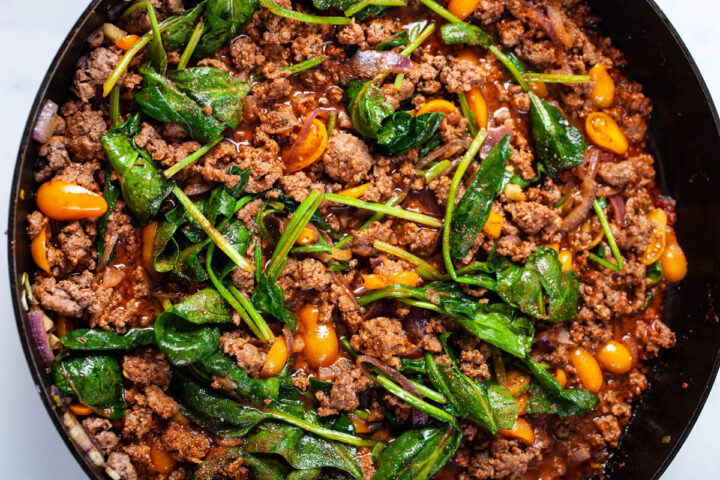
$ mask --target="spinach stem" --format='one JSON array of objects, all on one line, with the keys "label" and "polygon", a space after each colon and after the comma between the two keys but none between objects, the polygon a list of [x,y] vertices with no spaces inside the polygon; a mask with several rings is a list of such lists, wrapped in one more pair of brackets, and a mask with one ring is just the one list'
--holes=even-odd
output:
[{"label": "spinach stem", "polygon": [[468,125],[468,129],[470,133],[473,137],[478,133],[476,122],[474,114],[470,108],[466,97],[465,92],[460,92],[458,95],[462,113],[469,121]]},{"label": "spinach stem", "polygon": [[212,140],[174,165],[163,171],[164,176],[169,179],[181,170],[198,160],[222,140],[225,138],[221,135]]},{"label": "spinach stem", "polygon": [[428,262],[417,256],[403,249],[379,240],[375,240],[373,246],[376,249],[396,256],[417,266],[417,273],[424,279],[433,281],[443,279],[444,275],[436,268]]},{"label": "spinach stem", "polygon": [[329,114],[328,122],[327,125],[326,129],[328,137],[328,139],[335,127],[337,119],[337,112],[336,110],[332,110]]},{"label": "spinach stem", "polygon": [[480,149],[487,135],[486,130],[482,128],[474,138],[458,165],[451,182],[447,199],[445,216],[443,225],[442,244],[442,254],[446,269],[448,273],[453,280],[458,279],[450,255],[450,237],[453,211],[455,207],[455,201],[460,183],[468,167]]},{"label": "spinach stem", "polygon": [[408,299],[406,298],[417,299],[430,303],[432,303],[430,299],[426,293],[416,288],[402,285],[392,285],[387,287],[368,293],[357,298],[357,301],[360,306],[364,306],[377,300],[385,298]]},{"label": "spinach stem", "polygon": [[409,44],[401,51],[401,55],[408,57],[429,37],[432,35],[435,30],[436,26],[434,23],[430,23],[418,36],[418,37]]},{"label": "spinach stem", "polygon": [[432,0],[418,0],[432,11],[449,22],[452,23],[463,23],[461,19],[456,16],[436,2]]},{"label": "spinach stem", "polygon": [[384,388],[390,393],[396,396],[418,410],[441,421],[453,424],[455,424],[455,417],[441,409],[424,401],[413,395],[407,392],[398,385],[386,377],[382,376],[376,376],[375,381],[376,383]]},{"label": "spinach stem", "polygon": [[313,189],[298,207],[288,223],[279,240],[271,258],[265,269],[266,274],[271,278],[276,279],[279,275],[284,267],[289,253],[303,229],[307,224],[323,199],[323,194]]},{"label": "spinach stem", "polygon": [[203,214],[200,210],[178,186],[173,187],[173,193],[183,206],[189,215],[196,221],[215,244],[239,267],[246,271],[250,271],[251,267],[247,261],[223,235],[219,232]]},{"label": "spinach stem", "polygon": [[[148,44],[153,37],[153,32],[151,31],[141,36],[125,53],[115,68],[108,77],[103,85],[103,97],[107,96],[118,81],[134,57],[144,46]],[[166,30],[181,22],[182,18],[175,16],[167,19],[159,24],[159,30]],[[133,8],[134,5],[129,8]]]},{"label": "spinach stem", "polygon": [[212,258],[215,244],[209,244],[206,256],[206,269],[210,279],[216,289],[221,295],[233,308],[241,317],[254,335],[265,343],[269,343],[274,337],[265,337],[248,313],[240,304],[236,299],[225,287],[215,274],[212,268]]},{"label": "spinach stem", "polygon": [[[279,69],[281,71],[286,71],[291,74],[296,74],[314,67],[322,63],[327,60],[327,56],[320,55],[298,63]],[[252,78],[253,83],[264,81],[265,77],[263,75],[259,75]]]},{"label": "spinach stem", "polygon": [[234,286],[229,286],[227,289],[240,303],[250,316],[260,332],[262,333],[261,339],[265,340],[266,342],[270,342],[275,339],[275,336],[267,323],[257,310],[255,308],[247,297]]},{"label": "spinach stem", "polygon": [[346,17],[351,17],[365,8],[369,6],[397,7],[406,6],[406,2],[399,0],[362,0],[355,4],[343,12]]},{"label": "spinach stem", "polygon": [[[368,228],[374,223],[382,220],[387,215],[384,213],[376,212],[357,229],[357,231],[362,231]],[[386,201],[384,205],[389,207],[393,207],[401,203],[405,196],[405,195],[396,192]],[[347,234],[336,243],[336,248],[342,249],[353,240],[353,235]]]},{"label": "spinach stem", "polygon": [[272,417],[310,432],[321,437],[356,446],[373,447],[376,442],[372,440],[367,440],[357,436],[319,426],[277,410],[269,409],[267,411]]},{"label": "spinach stem", "polygon": [[111,128],[119,124],[119,105],[120,91],[119,86],[115,85],[111,91],[110,98],[110,114]]},{"label": "spinach stem", "polygon": [[599,200],[596,198],[593,202],[592,206],[600,222],[606,238],[617,264],[616,266],[608,267],[620,272],[623,268],[623,260],[615,239],[609,224],[607,217]]},{"label": "spinach stem", "polygon": [[325,195],[325,199],[331,202],[338,203],[354,207],[381,213],[414,222],[423,225],[435,228],[442,228],[442,223],[439,219],[423,214],[408,211],[398,207],[393,207],[382,204],[378,204],[336,194],[329,193]]},{"label": "spinach stem", "polygon": [[534,81],[549,83],[586,83],[590,81],[589,75],[571,75],[557,74],[535,73],[523,73],[522,75],[525,80],[529,82],[536,82]]},{"label": "spinach stem", "polygon": [[421,175],[425,183],[428,184],[441,175],[452,163],[448,160],[442,160],[431,165],[428,169],[421,173]]},{"label": "spinach stem", "polygon": [[332,16],[318,16],[307,14],[284,8],[278,5],[271,0],[259,0],[261,5],[268,9],[272,13],[278,16],[307,23],[315,24],[338,25],[345,25],[350,23],[351,19],[346,17]]},{"label": "spinach stem", "polygon": [[404,298],[397,298],[398,301],[407,305],[419,308],[424,309],[430,310],[442,314],[446,313],[439,307],[433,303],[416,300],[412,299]]},{"label": "spinach stem", "polygon": [[185,69],[203,33],[204,23],[201,18],[193,31],[193,32],[189,39],[188,43],[185,48],[177,66],[177,70],[181,70]]},{"label": "spinach stem", "polygon": [[505,66],[525,92],[529,92],[530,88],[522,73],[512,61],[495,45],[489,47],[489,49],[501,63]]}]

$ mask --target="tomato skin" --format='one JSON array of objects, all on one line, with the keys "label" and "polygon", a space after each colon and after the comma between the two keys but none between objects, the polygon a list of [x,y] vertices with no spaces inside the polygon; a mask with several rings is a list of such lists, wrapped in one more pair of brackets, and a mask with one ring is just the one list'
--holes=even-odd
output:
[{"label": "tomato skin", "polygon": [[58,180],[51,180],[41,185],[37,191],[36,202],[41,212],[51,219],[61,221],[71,221],[89,218],[96,218],[102,216],[107,210],[107,203],[102,196],[76,184]]}]

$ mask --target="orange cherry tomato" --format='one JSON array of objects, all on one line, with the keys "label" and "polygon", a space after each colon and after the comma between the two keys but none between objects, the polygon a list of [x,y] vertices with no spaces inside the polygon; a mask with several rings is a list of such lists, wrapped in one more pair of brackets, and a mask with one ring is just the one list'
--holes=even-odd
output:
[{"label": "orange cherry tomato", "polygon": [[297,148],[292,159],[285,159],[286,166],[288,173],[294,173],[310,165],[320,158],[324,152],[328,141],[328,134],[325,126],[318,118],[313,119],[308,132],[302,142]]},{"label": "orange cherry tomato", "polygon": [[158,275],[154,267],[153,258],[153,248],[158,222],[156,221],[152,221],[143,227],[141,232],[142,242],[142,257],[143,265],[147,273],[153,278],[158,278]]},{"label": "orange cherry tomato", "polygon": [[48,242],[50,234],[48,224],[46,224],[35,238],[31,241],[31,254],[33,259],[38,267],[47,272],[50,273],[50,266],[47,254],[48,252]]},{"label": "orange cherry tomato", "polygon": [[88,218],[94,218],[102,216],[107,211],[107,203],[102,196],[73,183],[57,180],[51,180],[41,185],[37,191],[36,200],[38,207],[47,217],[61,221],[70,221]]},{"label": "orange cherry tomato", "polygon": [[138,41],[140,37],[134,34],[129,34],[122,38],[117,41],[115,45],[122,50],[128,50]]},{"label": "orange cherry tomato", "polygon": [[462,20],[468,17],[477,7],[481,0],[451,0],[448,4],[447,9],[453,14]]},{"label": "orange cherry tomato", "polygon": [[303,331],[302,336],[304,345],[303,356],[311,366],[316,368],[328,366],[336,361],[339,353],[339,344],[337,334],[334,327],[331,323],[325,324],[318,323],[319,317],[319,308],[313,305],[307,305],[299,312],[298,317],[302,326]]},{"label": "orange cherry tomato", "polygon": [[278,336],[274,341],[267,355],[260,374],[263,378],[267,378],[276,376],[281,372],[288,360],[288,349],[284,337]]}]

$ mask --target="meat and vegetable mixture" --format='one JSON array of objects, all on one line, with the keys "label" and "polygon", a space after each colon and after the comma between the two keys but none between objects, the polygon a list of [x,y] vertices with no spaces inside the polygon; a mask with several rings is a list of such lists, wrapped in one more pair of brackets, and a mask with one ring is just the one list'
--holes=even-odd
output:
[{"label": "meat and vegetable mixture", "polygon": [[38,271],[24,278],[30,321],[54,382],[54,396],[69,433],[113,479],[368,479],[541,479],[599,477],[646,385],[646,364],[676,340],[661,318],[663,290],[686,275],[686,260],[673,232],[674,202],[656,189],[653,158],[647,148],[647,122],[652,109],[640,86],[622,75],[623,55],[593,29],[596,20],[583,2],[575,0],[418,0],[207,0],[191,6],[176,0],[152,0],[114,7],[106,24],[88,38],[89,52],[77,64],[70,100],[60,107],[48,101],[33,134],[39,143],[37,210],[28,216],[28,234]]}]

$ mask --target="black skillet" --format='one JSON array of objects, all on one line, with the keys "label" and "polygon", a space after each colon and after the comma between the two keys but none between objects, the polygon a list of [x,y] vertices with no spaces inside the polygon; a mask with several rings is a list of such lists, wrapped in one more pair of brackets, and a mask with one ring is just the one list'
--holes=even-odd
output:
[{"label": "black skillet", "polygon": [[[624,53],[628,62],[625,73],[642,84],[654,107],[650,126],[652,150],[656,157],[660,189],[677,200],[678,223],[675,228],[688,258],[689,272],[685,280],[669,292],[665,306],[665,320],[677,334],[677,346],[661,355],[648,372],[650,385],[638,406],[617,450],[607,465],[606,476],[613,479],[654,479],[659,477],[672,460],[694,424],[710,390],[720,362],[720,327],[716,314],[720,309],[720,164],[717,158],[720,147],[720,133],[715,108],[696,66],[677,33],[652,0],[589,0],[593,13],[602,19],[599,27]],[[76,62],[88,50],[84,39],[107,18],[109,6],[116,4],[116,0],[94,0],[81,16],[56,55],[40,87],[23,134],[12,186],[8,228],[10,279],[14,308],[24,350],[36,384],[53,421],[72,452],[91,478],[105,479],[105,474],[90,463],[80,449],[70,440],[51,401],[48,389],[51,382],[41,365],[21,303],[20,274],[34,270],[25,231],[27,214],[35,209],[33,171],[37,148],[31,134],[36,117],[47,98],[61,105],[68,99]]]}]

